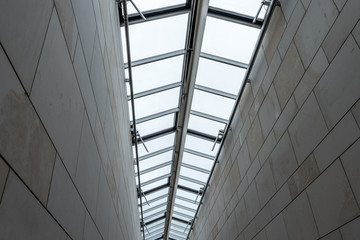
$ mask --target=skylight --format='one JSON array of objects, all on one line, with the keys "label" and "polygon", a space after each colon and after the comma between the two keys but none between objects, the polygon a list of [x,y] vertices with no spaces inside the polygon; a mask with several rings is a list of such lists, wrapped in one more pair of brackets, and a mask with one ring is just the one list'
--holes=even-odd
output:
[{"label": "skylight", "polygon": [[[262,1],[228,0],[210,0],[208,15],[199,18],[191,1],[145,0],[133,0],[148,20],[143,21],[131,3],[127,4],[129,11],[129,29],[134,107],[137,136],[140,184],[138,180],[137,162],[134,158],[136,182],[141,191],[138,196],[141,223],[141,208],[143,212],[143,239],[161,239],[168,237],[175,239],[187,239],[190,229],[216,159],[222,140],[241,89],[245,83],[245,77],[260,31],[262,20],[253,21]],[[127,48],[124,26],[121,30],[124,53]],[[125,69],[127,73],[129,65],[126,54],[124,54]],[[128,84],[128,92],[129,108],[131,112],[131,96]],[[265,11],[263,10],[258,17],[263,18]],[[131,117],[131,126],[135,122]]]}]

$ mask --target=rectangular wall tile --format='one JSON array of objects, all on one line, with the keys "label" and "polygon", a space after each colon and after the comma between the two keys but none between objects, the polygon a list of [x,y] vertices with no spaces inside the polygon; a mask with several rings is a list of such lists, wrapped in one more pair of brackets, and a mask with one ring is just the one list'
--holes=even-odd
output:
[{"label": "rectangular wall tile", "polygon": [[49,0],[35,0],[25,1],[16,0],[12,1],[0,1],[0,41],[15,68],[18,75],[25,88],[26,92],[30,92],[38,62],[42,48],[53,7],[53,1]]},{"label": "rectangular wall tile", "polygon": [[313,150],[317,145],[324,137],[328,131],[324,120],[319,107],[316,101],[314,94],[311,94],[300,110],[295,118],[289,127],[289,132],[290,136],[294,149],[297,159],[298,163],[301,164]]},{"label": "rectangular wall tile", "polygon": [[67,236],[58,224],[44,208],[42,204],[40,203],[17,177],[11,170],[8,179],[0,207],[0,230],[2,239],[25,239],[34,240],[43,239],[66,240]]},{"label": "rectangular wall tile", "polygon": [[273,217],[274,216],[275,216],[281,211],[291,202],[291,198],[288,186],[285,183],[277,192],[272,198],[269,203],[270,209]]},{"label": "rectangular wall tile", "polygon": [[352,32],[352,34],[358,45],[360,46],[360,19],[354,28]]},{"label": "rectangular wall tile", "polygon": [[341,235],[343,240],[350,240],[358,238],[360,235],[359,225],[360,223],[360,217],[359,217],[348,223],[340,229]]},{"label": "rectangular wall tile", "polygon": [[298,109],[297,105],[293,96],[292,96],[285,107],[281,113],[281,114],[278,119],[273,128],[274,136],[274,138],[278,141],[282,136],[286,130],[289,126],[289,125],[296,115],[298,111]]},{"label": "rectangular wall tile", "polygon": [[3,192],[8,175],[9,171],[9,167],[8,166],[0,156],[0,203],[1,201],[1,200]]},{"label": "rectangular wall tile", "polygon": [[[360,95],[358,89],[360,89],[360,81],[357,80],[360,78],[360,69],[357,64],[360,60],[360,50],[358,46],[351,35],[350,35],[324,74],[315,88],[315,93],[322,111],[324,114],[328,126],[333,127],[354,103],[359,99]],[[342,81],[337,80],[342,78]]]},{"label": "rectangular wall tile", "polygon": [[0,50],[0,70],[1,74],[0,103],[0,152],[9,164],[17,173],[43,203],[46,204],[50,185],[51,177],[55,159],[55,150],[47,134],[30,102],[5,55],[1,47]]},{"label": "rectangular wall tile", "polygon": [[259,110],[259,119],[261,124],[263,135],[264,136],[266,137],[269,133],[273,126],[275,122],[279,116],[281,112],[279,103],[277,97],[277,95],[273,86],[271,86]]},{"label": "rectangular wall tile", "polygon": [[82,239],[83,235],[83,231],[85,219],[85,213],[86,209],[74,185],[59,156],[57,156],[54,169],[54,173],[50,191],[48,204],[47,207],[56,219],[64,228],[72,239]]},{"label": "rectangular wall tile", "polygon": [[277,72],[279,68],[281,63],[281,59],[279,54],[277,50],[276,50],[272,58],[265,76],[261,86],[265,95],[266,91],[267,92]]},{"label": "rectangular wall tile", "polygon": [[322,171],[328,166],[355,141],[360,137],[360,131],[354,118],[351,112],[348,112],[344,117],[329,133],[325,138],[314,151],[314,155],[317,163],[319,167],[320,171]]},{"label": "rectangular wall tile", "polygon": [[56,12],[54,10],[50,23],[42,54],[40,60],[33,87],[30,97],[57,150],[59,153],[72,177],[73,178],[75,174],[76,164],[80,139],[81,129],[84,112],[84,105],[80,93],[72,65]]},{"label": "rectangular wall tile", "polygon": [[357,204],[345,175],[344,171],[339,160],[333,164],[323,173],[307,189],[307,191],[317,225],[319,230],[320,236],[323,236],[333,230],[357,216],[360,212]]},{"label": "rectangular wall tile", "polygon": [[84,234],[83,232],[84,239],[91,240],[100,240],[102,239],[101,236],[98,231],[92,219],[88,213],[86,213],[86,215],[84,227]]},{"label": "rectangular wall tile", "polygon": [[267,161],[259,172],[255,180],[258,192],[259,200],[262,208],[275,193],[276,189],[271,169],[269,161]]},{"label": "rectangular wall tile", "polygon": [[292,43],[289,48],[286,54],[274,79],[274,85],[279,101],[281,109],[284,109],[285,106],[303,75],[304,73],[304,68],[301,61],[295,45]]},{"label": "rectangular wall tile", "polygon": [[297,47],[299,51],[299,54],[304,65],[306,69],[317,51],[325,37],[328,31],[334,22],[338,14],[337,9],[333,1],[323,0],[313,0],[310,4],[304,17],[304,19],[300,25],[294,39]]},{"label": "rectangular wall tile", "polygon": [[253,181],[249,186],[249,187],[244,196],[245,203],[247,215],[249,220],[253,219],[260,209],[260,204],[256,187],[255,181]]},{"label": "rectangular wall tile", "polygon": [[270,240],[288,239],[285,225],[282,214],[280,214],[270,222],[266,227],[266,231],[267,239]]},{"label": "rectangular wall tile", "polygon": [[249,152],[250,160],[251,161],[253,161],[259,150],[262,145],[264,139],[262,133],[262,131],[259,119],[257,116],[254,121],[249,130],[246,140]]}]

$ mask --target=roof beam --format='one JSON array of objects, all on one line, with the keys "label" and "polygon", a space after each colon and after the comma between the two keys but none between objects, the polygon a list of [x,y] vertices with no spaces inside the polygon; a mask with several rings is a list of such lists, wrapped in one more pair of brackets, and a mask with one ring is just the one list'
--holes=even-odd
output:
[{"label": "roof beam", "polygon": [[181,90],[180,105],[179,103],[180,109],[178,116],[174,155],[172,169],[172,173],[170,179],[170,187],[167,212],[165,224],[164,239],[168,239],[170,230],[171,217],[173,212],[176,194],[177,184],[179,179],[181,163],[185,142],[192,100],[195,86],[195,82],[199,60],[203,34],[204,34],[206,18],[209,0],[200,1],[198,0],[194,0],[191,7],[190,20],[188,28],[185,59],[184,61],[183,78],[183,86]]}]

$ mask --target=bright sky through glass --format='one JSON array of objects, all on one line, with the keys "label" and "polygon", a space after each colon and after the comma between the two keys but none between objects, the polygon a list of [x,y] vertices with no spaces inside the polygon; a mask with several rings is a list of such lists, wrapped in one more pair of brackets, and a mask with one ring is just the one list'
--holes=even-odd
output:
[{"label": "bright sky through glass", "polygon": [[209,6],[214,7],[220,8],[226,10],[242,14],[254,17],[256,14],[259,8],[262,1],[263,0],[210,0]]},{"label": "bright sky through glass", "polygon": [[203,52],[219,56],[225,58],[245,63],[249,62],[251,56],[257,40],[260,29],[254,28],[208,16],[207,18],[202,46],[202,52]]},{"label": "bright sky through glass", "polygon": [[[185,5],[186,1],[184,0],[131,0],[134,2],[141,12],[143,12],[156,9],[172,6],[173,6],[181,4]],[[136,9],[133,6],[129,1],[128,4],[128,13],[130,14],[137,13]]]}]

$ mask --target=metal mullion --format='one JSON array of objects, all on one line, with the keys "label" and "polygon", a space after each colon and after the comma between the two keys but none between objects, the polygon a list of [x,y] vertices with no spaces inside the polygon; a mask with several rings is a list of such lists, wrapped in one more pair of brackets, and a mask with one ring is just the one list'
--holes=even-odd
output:
[{"label": "metal mullion", "polygon": [[186,218],[188,218],[190,220],[194,217],[183,213],[178,212],[174,210],[173,213],[183,217]]},{"label": "metal mullion", "polygon": [[210,159],[208,160],[213,160],[214,162],[215,158],[216,157],[203,153],[193,150],[186,148],[184,148],[184,152],[185,152],[195,155],[205,158]]},{"label": "metal mullion", "polygon": [[165,195],[162,195],[158,197],[148,201],[149,205],[151,203],[153,203],[157,201],[163,199],[161,198],[165,198],[169,195],[167,194],[163,194]]},{"label": "metal mullion", "polygon": [[[162,184],[164,185],[160,185],[159,187],[152,188],[154,189],[146,190],[148,191],[143,192],[143,194],[148,195],[160,190],[165,189],[163,188],[168,188],[169,186],[169,184]],[[138,199],[140,196],[141,195],[138,195]]]},{"label": "metal mullion", "polygon": [[156,182],[164,179],[171,176],[171,174],[166,174],[164,175],[163,175],[159,177],[153,179],[149,181],[145,182],[142,183],[141,186],[145,186]]},{"label": "metal mullion", "polygon": [[196,210],[190,208],[179,204],[174,203],[176,204],[174,206],[188,211],[193,212],[194,212],[195,214]]},{"label": "metal mullion", "polygon": [[210,174],[210,171],[205,169],[194,166],[189,164],[183,163],[182,162],[182,166],[193,170],[207,174]]},{"label": "metal mullion", "polygon": [[248,67],[248,64],[241,62],[233,60],[226,58],[211,54],[203,52],[201,52],[200,55],[200,57],[214,61],[225,64],[230,65],[235,67],[239,67],[245,69],[249,68]]},{"label": "metal mullion", "polygon": [[173,150],[175,148],[172,146],[165,148],[151,153],[149,154],[144,155],[140,157],[139,156],[139,161],[142,161],[149,158],[153,157],[157,155],[159,155],[166,152]]},{"label": "metal mullion", "polygon": [[163,163],[147,169],[142,171],[140,171],[140,175],[141,175],[157,170],[163,167],[165,167],[169,165],[171,165],[172,161],[170,159],[170,161]]},{"label": "metal mullion", "polygon": [[254,17],[230,11],[218,8],[209,6],[208,11],[208,16],[214,17],[223,20],[252,27],[260,29],[261,28],[263,24],[263,20],[261,20],[257,19],[255,23],[253,23]]},{"label": "metal mullion", "polygon": [[196,195],[197,193],[198,195],[198,190],[195,190],[191,188],[183,186],[184,185],[179,185],[178,183],[178,187],[177,185],[178,189],[179,189],[192,193]]},{"label": "metal mullion", "polygon": [[195,87],[195,89],[206,92],[211,94],[218,95],[218,96],[227,98],[235,100],[237,99],[237,95],[232,94],[222,91],[211,88],[196,84]]},{"label": "metal mullion", "polygon": [[166,206],[166,203],[161,203],[163,204],[159,204],[154,207],[148,209],[143,211],[144,214],[152,211],[156,209],[161,207]]},{"label": "metal mullion", "polygon": [[[136,119],[136,123],[138,124],[155,119],[156,118],[157,118],[170,114],[175,113],[179,111],[179,108],[173,108],[171,109],[154,114],[150,115],[147,116],[142,118]],[[132,120],[131,123],[132,125]]]},{"label": "metal mullion", "polygon": [[176,198],[178,198],[180,200],[191,203],[197,206],[198,205],[193,202],[195,201],[181,196],[177,195]]},{"label": "metal mullion", "polygon": [[[185,53],[185,50],[183,49],[179,50],[178,50],[162,54],[153,56],[151,57],[145,58],[138,60],[132,62],[132,67],[136,67],[142,65],[158,61],[163,60],[174,57],[182,55]],[[125,70],[128,66],[128,63],[126,63],[124,64]]]},{"label": "metal mullion", "polygon": [[193,110],[191,110],[190,113],[194,115],[208,119],[222,123],[226,124],[229,122],[227,121],[229,120],[225,119],[211,115],[197,111]]},{"label": "metal mullion", "polygon": [[187,133],[189,135],[190,135],[209,141],[214,142],[216,139],[218,143],[221,141],[217,140],[217,137],[215,136],[210,135],[202,132],[191,129],[188,128]]},{"label": "metal mullion", "polygon": [[[181,82],[177,82],[175,83],[169,84],[161,87],[155,88],[145,91],[135,94],[134,95],[134,99],[135,99],[148,96],[154,94],[169,90],[177,87],[181,86]],[[132,97],[128,96],[128,100]]]},{"label": "metal mullion", "polygon": [[150,219],[154,217],[154,216],[158,216],[159,214],[159,216],[165,213],[166,212],[157,212],[155,213],[150,215],[146,217],[144,217],[144,221],[147,221],[145,220]]},{"label": "metal mullion", "polygon": [[203,186],[207,184],[203,182],[195,179],[180,175],[179,178],[180,176],[180,180],[181,179],[191,182],[201,185],[203,185]]}]

